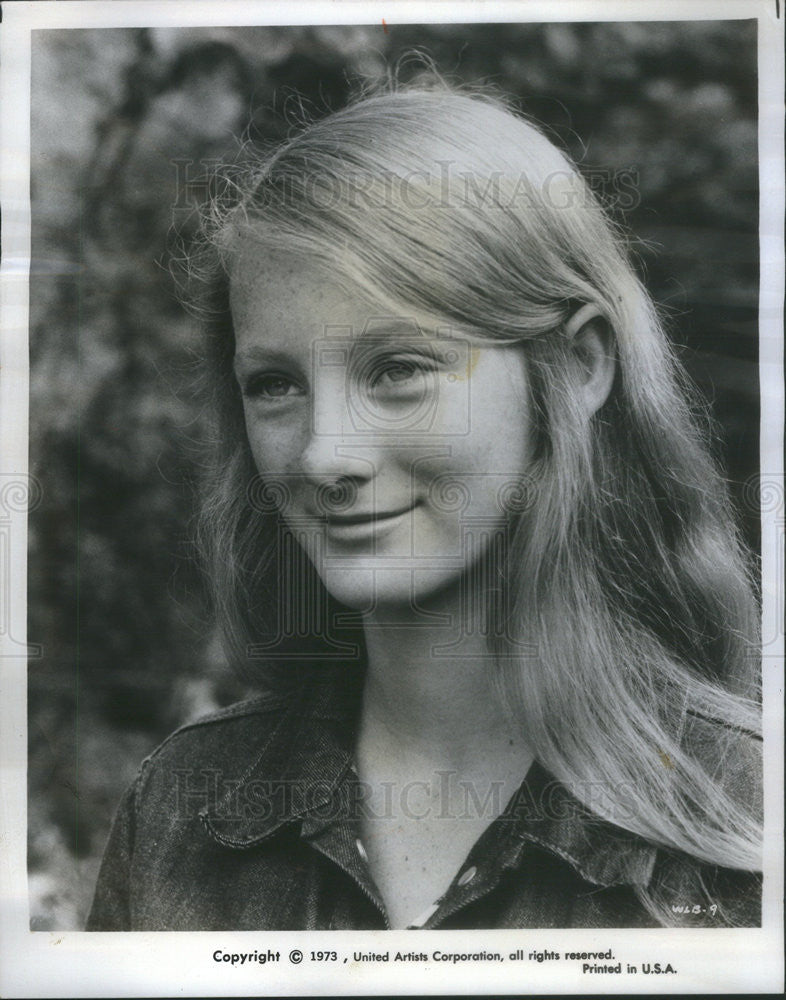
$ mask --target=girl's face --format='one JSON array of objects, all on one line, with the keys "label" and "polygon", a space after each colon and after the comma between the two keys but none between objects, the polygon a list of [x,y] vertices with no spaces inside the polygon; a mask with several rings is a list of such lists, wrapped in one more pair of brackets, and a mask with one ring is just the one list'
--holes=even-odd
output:
[{"label": "girl's face", "polygon": [[529,465],[528,379],[521,349],[468,340],[446,327],[437,330],[411,313],[384,317],[361,293],[350,296],[316,264],[280,251],[274,255],[247,237],[243,240],[231,274],[231,303],[236,339],[235,369],[243,400],[248,439],[259,474],[280,487],[282,518],[309,555],[327,589],[341,602],[360,611],[392,604],[419,605],[454,582],[483,554],[491,537],[506,524],[506,500],[518,495]]}]

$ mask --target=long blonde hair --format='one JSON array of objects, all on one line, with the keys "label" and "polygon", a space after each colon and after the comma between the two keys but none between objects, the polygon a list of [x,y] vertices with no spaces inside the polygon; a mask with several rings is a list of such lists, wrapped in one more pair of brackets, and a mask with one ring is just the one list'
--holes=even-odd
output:
[{"label": "long blonde hair", "polygon": [[[442,88],[378,93],[297,131],[285,144],[258,156],[232,179],[230,195],[211,204],[200,249],[192,258],[209,345],[207,359],[217,416],[215,469],[205,491],[201,531],[220,624],[236,661],[247,664],[248,649],[270,631],[271,573],[280,554],[273,530],[275,503],[257,479],[247,446],[238,391],[231,373],[233,341],[226,277],[240,230],[258,233],[268,247],[282,245],[339,268],[341,281],[377,294],[381,304],[406,304],[492,340],[522,343],[531,377],[535,456],[533,501],[513,522],[503,573],[509,632],[494,639],[498,665],[492,682],[519,719],[537,759],[596,814],[663,847],[711,864],[747,870],[759,869],[757,612],[747,562],[730,514],[729,498],[700,433],[687,388],[650,300],[627,259],[622,240],[572,163],[539,130],[496,99]],[[577,362],[564,337],[566,320],[584,303],[593,303],[616,335],[618,369],[610,397],[589,423],[577,407]],[[324,639],[338,656],[362,648],[349,637],[330,634],[330,599],[325,596],[324,635],[293,637],[301,661]],[[534,621],[538,638],[536,655],[518,655],[518,639],[526,643]],[[655,889],[640,892],[657,919],[666,920]],[[754,769],[740,782],[741,760]]]}]

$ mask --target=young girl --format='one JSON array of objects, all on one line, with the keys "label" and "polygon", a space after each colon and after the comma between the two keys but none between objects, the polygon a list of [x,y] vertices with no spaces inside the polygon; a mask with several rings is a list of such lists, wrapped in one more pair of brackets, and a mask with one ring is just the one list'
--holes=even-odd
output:
[{"label": "young girl", "polygon": [[307,127],[234,179],[231,196],[215,203],[193,269],[209,334],[206,358],[216,416],[214,466],[203,504],[202,533],[219,622],[232,660],[260,686],[260,696],[179,730],[145,762],[115,821],[88,925],[92,929],[232,929],[751,926],[760,923],[760,755],[755,603],[723,484],[692,421],[679,374],[649,298],[634,275],[608,220],[573,165],[536,128],[495,100],[441,88],[374,95]]}]

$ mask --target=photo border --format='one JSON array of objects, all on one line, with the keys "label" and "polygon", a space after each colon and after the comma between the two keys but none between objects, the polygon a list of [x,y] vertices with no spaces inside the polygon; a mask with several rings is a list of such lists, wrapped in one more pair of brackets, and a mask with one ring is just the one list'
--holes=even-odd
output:
[{"label": "photo border", "polygon": [[[783,368],[784,220],[783,11],[777,0],[635,0],[500,2],[303,2],[296,5],[228,0],[218,5],[197,0],[4,3],[0,31],[0,196],[3,212],[3,258],[0,272],[2,461],[0,482],[10,510],[2,539],[11,576],[2,581],[8,626],[0,637],[0,747],[3,780],[0,823],[0,996],[45,996],[278,995],[581,993],[724,993],[780,992],[783,987],[783,725],[782,690],[784,581]],[[30,31],[56,28],[165,27],[258,24],[381,24],[385,23],[698,20],[759,19],[760,336],[763,635],[774,637],[763,650],[765,753],[765,874],[761,929],[619,929],[430,931],[166,932],[103,933],[30,931],[27,888],[26,575],[26,510],[35,503],[36,487],[28,476],[28,291],[30,252]],[[286,961],[286,956],[313,949],[429,951],[604,950],[610,947],[623,962],[671,964],[679,973],[667,977],[582,976],[576,963],[449,963],[324,965]],[[245,952],[278,949],[283,959],[274,965],[228,966],[214,960],[214,951]]]}]

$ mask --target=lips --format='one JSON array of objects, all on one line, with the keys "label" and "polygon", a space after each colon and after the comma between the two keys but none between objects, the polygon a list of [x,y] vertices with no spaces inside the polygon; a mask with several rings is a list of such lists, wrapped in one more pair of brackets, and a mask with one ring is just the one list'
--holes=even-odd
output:
[{"label": "lips", "polygon": [[388,535],[396,532],[406,525],[416,505],[411,504],[405,507],[383,511],[362,511],[328,516],[325,520],[327,535],[337,543],[362,544],[375,543]]},{"label": "lips", "polygon": [[332,515],[328,515],[327,520],[328,524],[337,526],[363,524],[371,524],[380,523],[401,516],[414,508],[410,504],[409,506],[389,511],[375,512],[358,512],[350,514]]}]

